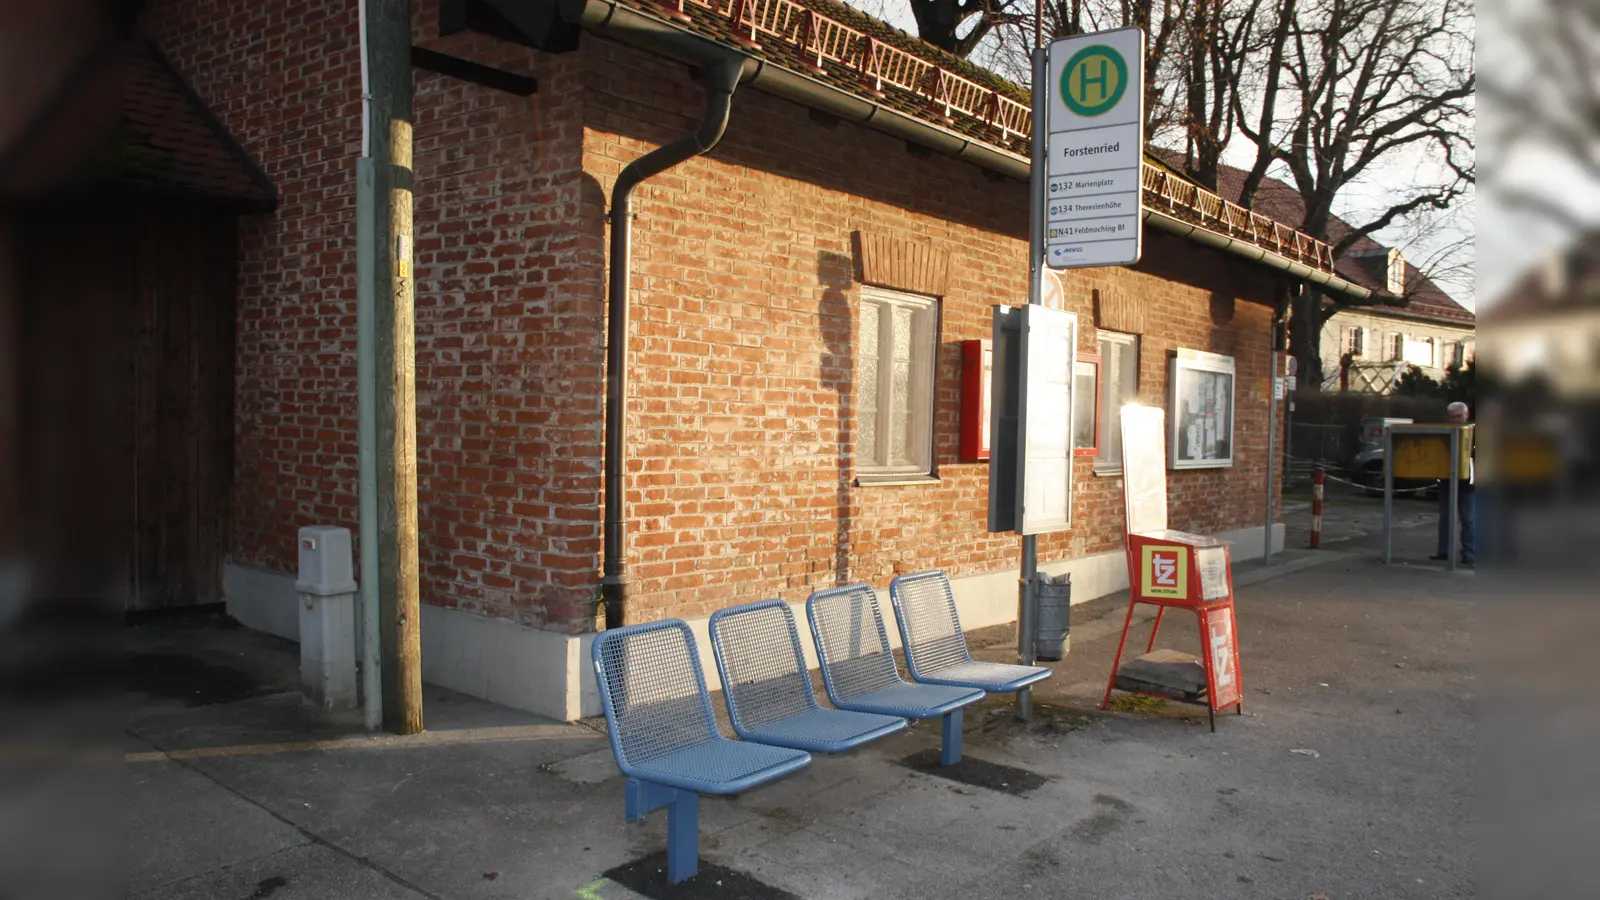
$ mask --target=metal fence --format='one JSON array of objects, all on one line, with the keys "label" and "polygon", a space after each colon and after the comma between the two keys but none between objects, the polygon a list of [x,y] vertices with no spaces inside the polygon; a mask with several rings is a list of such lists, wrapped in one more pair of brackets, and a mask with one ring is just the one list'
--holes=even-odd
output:
[{"label": "metal fence", "polygon": [[1313,467],[1322,466],[1335,473],[1343,472],[1345,466],[1357,451],[1357,429],[1347,425],[1292,422],[1290,426],[1289,451],[1286,480],[1289,485],[1309,485]]}]

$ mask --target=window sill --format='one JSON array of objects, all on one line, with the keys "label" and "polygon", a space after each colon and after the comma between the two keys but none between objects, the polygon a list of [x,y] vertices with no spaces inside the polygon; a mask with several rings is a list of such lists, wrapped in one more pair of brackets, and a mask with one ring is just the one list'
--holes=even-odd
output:
[{"label": "window sill", "polygon": [[941,482],[937,476],[925,474],[907,474],[863,474],[856,477],[854,483],[855,487],[871,487],[937,484]]},{"label": "window sill", "polygon": [[1114,467],[1110,466],[1101,466],[1097,465],[1094,469],[1094,475],[1102,477],[1121,477],[1123,474],[1123,467],[1119,465]]}]

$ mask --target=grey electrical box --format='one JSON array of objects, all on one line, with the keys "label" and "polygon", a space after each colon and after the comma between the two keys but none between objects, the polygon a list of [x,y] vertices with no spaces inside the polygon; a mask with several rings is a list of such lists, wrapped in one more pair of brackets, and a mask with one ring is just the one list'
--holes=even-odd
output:
[{"label": "grey electrical box", "polygon": [[327,712],[354,708],[358,699],[356,655],[357,644],[356,613],[357,584],[353,578],[352,537],[348,529],[334,526],[312,526],[299,529],[299,574],[296,585],[299,598],[300,648],[303,693],[313,705]]},{"label": "grey electrical box", "polygon": [[356,592],[357,586],[354,578],[351,534],[347,528],[333,526],[309,526],[300,528],[298,543],[299,565],[296,589],[299,593],[326,596]]}]

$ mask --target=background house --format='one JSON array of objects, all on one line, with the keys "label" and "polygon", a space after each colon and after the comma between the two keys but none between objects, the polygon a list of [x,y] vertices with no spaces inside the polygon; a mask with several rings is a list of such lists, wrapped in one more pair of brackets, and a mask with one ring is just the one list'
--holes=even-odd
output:
[{"label": "background house", "polygon": [[1323,367],[1322,390],[1389,393],[1409,365],[1432,379],[1442,381],[1450,368],[1462,366],[1476,355],[1476,316],[1453,300],[1397,250],[1364,239],[1341,260],[1340,269],[1354,282],[1367,285],[1391,300],[1392,305],[1337,306],[1323,323],[1320,346]]},{"label": "background house", "polygon": [[1537,381],[1557,395],[1572,400],[1591,401],[1600,398],[1600,232],[1591,232],[1569,246],[1551,252],[1543,264],[1530,270],[1485,312],[1482,359],[1497,379],[1511,386]]},{"label": "background house", "polygon": [[[1322,390],[1388,393],[1407,366],[1416,366],[1424,374],[1438,381],[1452,365],[1462,365],[1475,355],[1475,317],[1394,248],[1386,247],[1370,237],[1362,237],[1335,261],[1334,270],[1350,282],[1367,290],[1371,296],[1357,298],[1332,294],[1322,297],[1324,315],[1318,341]],[[1251,203],[1254,210],[1293,227],[1305,219],[1305,203],[1296,189],[1270,176],[1262,181]],[[1218,172],[1218,193],[1229,200],[1240,198],[1248,172],[1225,164]],[[1329,241],[1336,244],[1351,233],[1351,225],[1335,216],[1329,223]],[[1181,163],[1181,154],[1163,149],[1156,152],[1171,163]],[[1302,372],[1301,386],[1312,384]]]}]

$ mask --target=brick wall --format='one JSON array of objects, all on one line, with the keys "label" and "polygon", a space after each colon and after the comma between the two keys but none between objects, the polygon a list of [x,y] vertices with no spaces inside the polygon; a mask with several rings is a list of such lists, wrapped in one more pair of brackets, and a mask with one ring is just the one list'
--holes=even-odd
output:
[{"label": "brick wall", "polygon": [[[597,552],[602,358],[602,227],[598,218],[581,219],[586,182],[578,168],[582,93],[574,89],[580,56],[553,57],[472,34],[438,39],[434,3],[416,2],[416,43],[540,78],[540,91],[524,99],[418,70],[415,74],[415,211],[419,506],[423,601],[538,626],[591,628]],[[173,0],[153,6],[142,25],[275,183],[282,201],[274,215],[248,218],[242,227],[237,368],[237,459],[232,498],[231,561],[293,572],[295,530],[308,523],[357,525],[354,161],[361,150],[357,4],[343,0]]]},{"label": "brick wall", "polygon": [[[703,615],[728,604],[775,596],[797,601],[819,586],[861,580],[883,586],[894,573],[937,566],[959,576],[1016,565],[1018,540],[986,533],[987,465],[958,461],[960,363],[958,341],[989,336],[990,305],[1026,303],[1026,187],[963,164],[909,152],[904,143],[864,128],[823,122],[798,106],[746,88],[737,96],[728,135],[717,150],[646,183],[636,193],[634,366],[629,466],[630,563],[638,580],[630,620]],[[1236,464],[1229,468],[1170,473],[1172,525],[1204,533],[1261,524],[1271,279],[1226,257],[1149,230],[1144,265],[1067,274],[1069,309],[1079,313],[1084,351],[1094,351],[1092,291],[1119,290],[1145,306],[1139,399],[1164,406],[1169,352],[1182,346],[1236,357]],[[949,289],[942,302],[934,444],[939,484],[853,487],[854,335],[858,294],[852,233],[858,231],[923,241],[950,255]],[[587,39],[584,169],[608,191],[622,165],[692,124],[702,97],[681,66],[614,44]],[[1078,461],[1075,529],[1040,539],[1041,561],[1114,549],[1121,545],[1120,479],[1096,475],[1086,457]]]},{"label": "brick wall", "polygon": [[[938,565],[960,575],[1015,565],[1017,539],[985,533],[986,465],[957,461],[959,340],[987,335],[991,303],[1024,303],[1025,187],[960,163],[909,152],[903,143],[863,128],[820,120],[799,107],[747,88],[739,93],[727,141],[713,154],[656,177],[638,190],[628,496],[636,619],[703,614],[728,603],[778,595],[793,599],[839,579],[883,583],[894,572]],[[472,35],[436,38],[432,3],[415,4],[418,43],[538,77],[539,93],[523,99],[418,71],[415,78],[419,477],[424,602],[566,631],[593,628],[600,532],[605,210],[611,184],[624,164],[694,125],[703,97],[683,67],[587,36],[583,52],[554,57]],[[242,223],[237,361],[237,458],[232,500],[231,560],[292,572],[295,529],[314,522],[356,526],[354,160],[359,151],[359,73],[355,3],[173,0],[150,8],[145,27],[277,185],[280,209]],[[1164,404],[1168,352],[1180,345],[1234,355],[1238,362],[1235,467],[1171,474],[1173,526],[1206,532],[1260,524],[1265,402],[1268,278],[1212,252],[1148,231],[1145,265],[1067,275],[1069,304],[1082,318],[1084,350],[1093,350],[1092,289],[1118,289],[1147,304],[1140,398]],[[853,488],[855,231],[922,241],[950,257],[937,378],[936,485]],[[1041,560],[1114,549],[1120,540],[1120,484],[1079,460],[1076,529],[1041,540]]]}]

